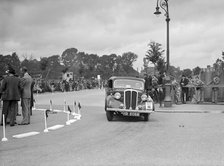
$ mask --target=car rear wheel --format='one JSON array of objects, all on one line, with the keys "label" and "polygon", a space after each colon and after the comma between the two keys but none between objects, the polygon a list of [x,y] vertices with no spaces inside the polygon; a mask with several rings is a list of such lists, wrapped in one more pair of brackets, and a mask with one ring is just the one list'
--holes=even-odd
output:
[{"label": "car rear wheel", "polygon": [[114,120],[113,119],[113,112],[111,111],[106,111],[107,120],[110,121]]},{"label": "car rear wheel", "polygon": [[149,115],[151,114],[143,114],[144,121],[148,121],[149,119]]}]

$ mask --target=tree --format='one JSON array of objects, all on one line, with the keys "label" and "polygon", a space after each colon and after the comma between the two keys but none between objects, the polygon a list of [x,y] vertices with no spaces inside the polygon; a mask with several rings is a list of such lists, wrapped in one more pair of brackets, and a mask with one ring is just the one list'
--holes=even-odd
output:
[{"label": "tree", "polygon": [[63,52],[61,56],[62,60],[62,61],[66,67],[71,67],[75,61],[77,57],[78,50],[75,48],[71,48],[67,49]]},{"label": "tree", "polygon": [[164,51],[161,47],[162,45],[153,41],[148,44],[149,48],[145,55],[147,60],[149,60],[154,66],[155,68],[157,63],[159,60],[161,64],[162,60],[162,55]]},{"label": "tree", "polygon": [[121,63],[120,64],[120,70],[121,68],[123,73],[124,71],[124,74],[122,75],[131,76],[135,76],[139,74],[133,69],[133,62],[135,62],[138,56],[135,53],[131,52],[125,52],[127,53],[123,53],[121,57],[119,58]]},{"label": "tree", "polygon": [[194,76],[195,75],[199,75],[200,74],[201,68],[198,66],[196,67],[192,70]]},{"label": "tree", "polygon": [[134,62],[136,61],[138,57],[135,53],[131,52],[125,52],[127,53],[123,53],[121,58],[123,65],[125,65],[131,67],[132,67]]},{"label": "tree", "polygon": [[164,58],[160,57],[162,58],[159,58],[156,64],[156,69],[157,69],[159,73],[164,73],[166,70],[166,64]]},{"label": "tree", "polygon": [[40,61],[40,68],[42,71],[46,70],[46,69],[48,65],[48,60],[45,56],[44,58],[41,58]]},{"label": "tree", "polygon": [[191,69],[184,69],[182,73],[184,75],[189,78],[191,77],[192,73]]},{"label": "tree", "polygon": [[0,76],[4,75],[5,74],[6,66],[5,62],[4,61],[4,56],[2,55],[0,55]]},{"label": "tree", "polygon": [[97,74],[102,75],[102,78],[105,79],[109,78],[110,76],[114,75],[113,71],[115,71],[112,69],[115,69],[117,61],[116,62],[117,56],[116,54],[110,54],[112,55],[107,56],[109,55],[103,55],[103,56],[99,58],[99,63],[100,63],[97,68]]},{"label": "tree", "polygon": [[59,79],[61,77],[62,71],[64,68],[65,67],[60,64],[60,56],[58,55],[53,55],[47,58],[48,63],[47,67],[48,73],[47,78],[55,79]]},{"label": "tree", "polygon": [[13,52],[11,58],[10,63],[15,70],[16,71],[18,72],[20,68],[21,63],[17,54],[16,53],[15,51],[14,54]]},{"label": "tree", "polygon": [[96,70],[98,63],[99,57],[95,54],[86,54],[82,57],[82,61],[85,67],[84,69],[84,73],[86,73],[83,75],[87,78],[91,78],[92,76],[96,76],[97,74],[96,75]]},{"label": "tree", "polygon": [[223,71],[224,67],[224,63],[223,59],[224,61],[224,57],[222,54],[222,59],[218,58],[214,64],[213,65],[214,71],[215,69],[216,74],[220,75]]},{"label": "tree", "polygon": [[25,59],[21,62],[21,66],[23,66],[27,67],[29,74],[31,74],[31,76],[36,75],[34,74],[39,74],[41,73],[40,66],[40,62],[38,60],[34,59]]},{"label": "tree", "polygon": [[20,65],[20,61],[17,54],[16,53],[17,52],[12,53],[12,55],[4,55],[6,56],[0,55],[0,74],[3,75],[4,75],[6,70],[6,66],[10,65],[11,67],[15,69],[16,73],[19,74],[18,71],[19,73]]}]

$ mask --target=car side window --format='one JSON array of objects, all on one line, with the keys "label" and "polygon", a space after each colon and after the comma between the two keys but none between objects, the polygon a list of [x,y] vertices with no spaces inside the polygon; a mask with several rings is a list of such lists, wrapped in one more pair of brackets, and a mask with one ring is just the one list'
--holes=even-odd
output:
[{"label": "car side window", "polygon": [[108,88],[112,88],[113,87],[113,83],[112,80],[108,80],[108,84],[107,82],[108,86]]}]

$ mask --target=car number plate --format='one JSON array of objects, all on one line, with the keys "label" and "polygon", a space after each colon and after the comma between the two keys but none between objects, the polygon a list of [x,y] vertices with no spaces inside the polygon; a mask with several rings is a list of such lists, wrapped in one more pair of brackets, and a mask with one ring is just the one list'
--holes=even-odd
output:
[{"label": "car number plate", "polygon": [[131,116],[139,116],[141,114],[134,112],[129,112],[128,115]]},{"label": "car number plate", "polygon": [[139,116],[139,113],[137,112],[125,112],[125,114],[123,115],[130,116]]},{"label": "car number plate", "polygon": [[140,114],[135,112],[123,112],[121,113],[125,116],[140,116]]}]

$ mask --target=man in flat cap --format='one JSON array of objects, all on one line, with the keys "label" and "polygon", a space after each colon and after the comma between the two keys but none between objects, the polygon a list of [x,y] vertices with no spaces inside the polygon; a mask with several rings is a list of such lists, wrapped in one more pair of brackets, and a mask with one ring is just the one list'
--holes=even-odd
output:
[{"label": "man in flat cap", "polygon": [[[3,105],[2,116],[4,113],[5,119],[5,123],[6,121],[8,116],[9,116],[10,122],[10,126],[14,126],[15,125],[15,121],[16,105],[20,98],[21,83],[19,78],[14,76],[15,74],[15,70],[10,66],[9,65],[7,71],[6,69],[7,76],[3,79],[1,88],[0,89],[1,96],[3,101]],[[1,118],[1,126],[3,123],[3,115]]]}]

